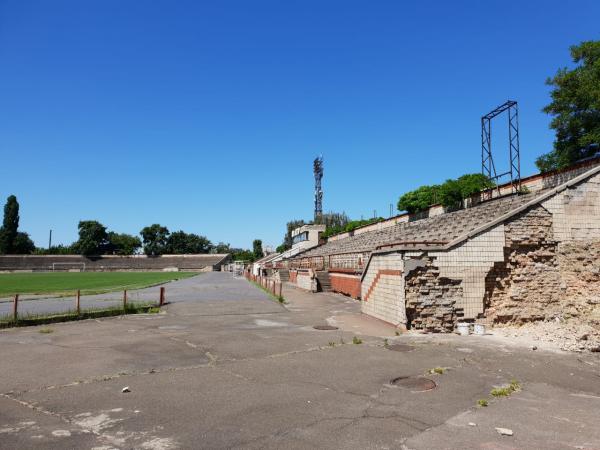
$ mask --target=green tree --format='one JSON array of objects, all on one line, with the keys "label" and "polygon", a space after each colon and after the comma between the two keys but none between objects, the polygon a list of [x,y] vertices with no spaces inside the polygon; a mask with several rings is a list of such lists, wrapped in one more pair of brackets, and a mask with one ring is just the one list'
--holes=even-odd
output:
[{"label": "green tree", "polygon": [[417,189],[406,193],[401,196],[396,207],[400,211],[405,211],[412,214],[425,210],[439,201],[439,185],[429,186],[425,185],[420,187]]},{"label": "green tree", "polygon": [[315,222],[315,224],[324,224],[328,228],[338,228],[343,229],[350,221],[348,217],[345,213],[339,213],[329,212],[321,215]]},{"label": "green tree", "polygon": [[257,239],[253,241],[253,251],[254,259],[258,260],[264,256],[264,254],[262,246],[262,240],[258,239]]},{"label": "green tree", "polygon": [[480,173],[475,173],[473,174],[467,174],[463,175],[457,179],[459,186],[460,192],[462,199],[466,199],[484,190],[489,189],[496,185],[486,176]]},{"label": "green tree", "polygon": [[301,220],[294,220],[287,222],[286,227],[286,233],[284,237],[282,245],[286,248],[284,251],[290,249],[292,246],[292,238],[291,234],[293,230],[297,228],[306,224],[305,221],[300,219]]},{"label": "green tree", "polygon": [[553,87],[551,94],[552,102],[542,110],[553,116],[549,127],[557,131],[553,151],[539,157],[536,161],[538,168],[543,172],[568,166],[580,159],[591,156],[597,149],[590,145],[600,143],[600,41],[586,41],[570,47],[570,52],[573,62],[578,65],[574,69],[563,68],[559,69],[554,77],[547,79],[546,84]]},{"label": "green tree", "polygon": [[19,205],[16,196],[10,195],[7,199],[4,209],[3,225],[0,229],[0,254],[9,254],[13,252],[14,242],[17,236],[19,221]]},{"label": "green tree", "polygon": [[219,243],[212,247],[211,251],[212,253],[221,254],[231,253],[231,251],[230,244],[228,243],[219,242]]},{"label": "green tree", "polygon": [[87,220],[85,221],[80,221],[78,225],[79,235],[78,241],[74,243],[73,247],[77,253],[87,256],[98,255],[105,253],[108,242],[108,235],[105,226],[94,220]]},{"label": "green tree", "polygon": [[232,252],[232,256],[233,260],[240,261],[246,261],[253,262],[255,259],[253,251],[241,249],[236,249]]},{"label": "green tree", "polygon": [[59,244],[61,245],[53,246],[50,248],[35,248],[35,254],[42,255],[70,255],[78,253],[74,250],[74,245],[65,245]]},{"label": "green tree", "polygon": [[166,252],[168,244],[169,230],[165,227],[158,224],[153,224],[153,225],[145,227],[139,232],[142,238],[144,249],[144,254],[152,256],[157,256]]},{"label": "green tree", "polygon": [[107,252],[119,255],[132,255],[136,253],[136,251],[142,247],[141,239],[136,236],[123,233],[117,233],[112,231],[108,233],[107,239],[108,241],[107,248]]},{"label": "green tree", "polygon": [[461,183],[457,180],[449,179],[439,187],[439,203],[446,207],[456,208],[461,206],[463,197],[461,190]]},{"label": "green tree", "polygon": [[191,233],[189,234],[182,231],[178,231],[170,234],[167,244],[168,253],[177,254],[196,254],[207,253],[212,249],[212,244],[206,237]]},{"label": "green tree", "polygon": [[13,242],[12,253],[15,254],[22,254],[20,255],[32,254],[36,248],[34,242],[30,238],[28,234],[23,232],[18,232]]}]

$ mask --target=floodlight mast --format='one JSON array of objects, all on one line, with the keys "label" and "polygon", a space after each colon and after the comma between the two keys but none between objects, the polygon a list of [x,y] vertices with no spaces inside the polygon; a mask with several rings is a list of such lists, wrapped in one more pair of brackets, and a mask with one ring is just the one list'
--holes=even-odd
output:
[{"label": "floodlight mast", "polygon": [[[498,184],[499,179],[505,176],[510,176],[511,191],[519,193],[521,180],[520,173],[520,159],[519,136],[518,111],[518,106],[516,101],[509,100],[489,113],[481,117],[481,126],[482,148],[481,156],[482,166],[482,174],[486,176],[492,181]],[[500,174],[497,173],[494,161],[492,155],[492,119],[506,111],[508,112],[509,154],[509,170]],[[488,194],[491,199],[492,190],[489,190]],[[500,194],[498,187],[498,195]]]},{"label": "floodlight mast", "polygon": [[315,182],[314,215],[314,221],[317,222],[322,215],[322,204],[323,192],[321,187],[321,183],[323,175],[323,159],[322,155],[314,159],[313,165],[313,169]]}]

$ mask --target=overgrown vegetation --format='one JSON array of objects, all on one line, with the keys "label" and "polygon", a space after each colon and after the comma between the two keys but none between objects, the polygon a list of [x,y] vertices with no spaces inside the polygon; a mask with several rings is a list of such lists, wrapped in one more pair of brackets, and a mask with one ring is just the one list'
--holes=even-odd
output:
[{"label": "overgrown vegetation", "polygon": [[[17,321],[15,322],[12,317],[5,316],[0,318],[0,329],[4,328],[39,325],[56,323],[79,320],[92,319],[104,317],[110,317],[128,314],[134,314],[147,313],[152,309],[156,308],[155,304],[141,303],[128,303],[125,308],[121,306],[99,309],[88,309],[80,312],[79,314],[75,311],[68,311],[64,313],[56,314],[30,314],[19,316]],[[52,331],[39,331],[42,333],[51,333]]]},{"label": "overgrown vegetation", "polygon": [[572,60],[577,66],[571,70],[564,68],[559,69],[554,77],[547,79],[546,84],[553,87],[551,94],[552,102],[542,110],[553,117],[549,127],[557,131],[553,150],[539,157],[536,161],[537,167],[543,172],[566,167],[583,158],[589,157],[599,151],[600,133],[600,41],[585,41],[571,47],[570,52]]},{"label": "overgrown vegetation", "polygon": [[426,210],[431,206],[435,204],[440,204],[448,208],[456,208],[461,206],[462,201],[483,190],[493,187],[494,183],[484,175],[475,173],[476,174],[466,174],[456,179],[449,179],[441,185],[422,186],[401,196],[398,202],[397,207],[399,211],[405,211],[412,214]]},{"label": "overgrown vegetation", "polygon": [[355,220],[347,222],[344,226],[339,225],[328,227],[322,235],[323,238],[327,238],[333,235],[344,232],[349,232],[363,226],[379,222],[385,220],[385,219],[381,217],[368,219],[360,220]]},{"label": "overgrown vegetation", "polygon": [[276,295],[275,293],[274,295],[272,291],[264,287],[258,283],[251,280],[247,280],[251,283],[268,294],[269,296],[273,298],[277,301],[282,305],[286,303],[285,298],[281,295]]},{"label": "overgrown vegetation", "polygon": [[358,345],[363,343],[362,339],[356,336],[354,336],[352,340],[352,343]]}]

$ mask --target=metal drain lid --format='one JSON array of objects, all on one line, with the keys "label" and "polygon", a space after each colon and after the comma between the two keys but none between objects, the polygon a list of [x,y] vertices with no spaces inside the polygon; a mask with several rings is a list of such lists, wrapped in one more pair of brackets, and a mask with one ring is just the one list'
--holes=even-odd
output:
[{"label": "metal drain lid", "polygon": [[316,325],[312,327],[317,330],[322,330],[327,331],[332,330],[336,330],[339,328],[334,326],[328,325]]},{"label": "metal drain lid", "polygon": [[427,378],[416,376],[406,376],[394,378],[390,382],[391,385],[396,386],[416,392],[423,392],[431,390],[437,387],[436,383],[432,380]]}]

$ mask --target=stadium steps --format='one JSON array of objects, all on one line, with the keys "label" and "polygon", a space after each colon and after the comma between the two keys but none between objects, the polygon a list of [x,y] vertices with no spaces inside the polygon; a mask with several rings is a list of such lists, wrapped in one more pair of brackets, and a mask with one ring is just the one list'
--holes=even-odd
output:
[{"label": "stadium steps", "polygon": [[317,271],[316,274],[318,285],[317,289],[321,292],[332,292],[330,279],[328,271]]}]

